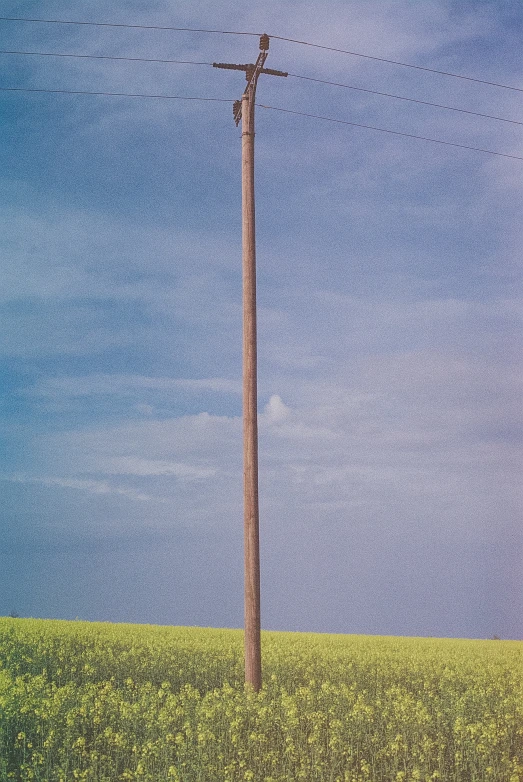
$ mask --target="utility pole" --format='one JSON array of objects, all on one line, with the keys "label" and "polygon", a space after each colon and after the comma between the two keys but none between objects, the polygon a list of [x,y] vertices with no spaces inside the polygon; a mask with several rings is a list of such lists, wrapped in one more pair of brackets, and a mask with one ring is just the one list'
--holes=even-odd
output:
[{"label": "utility pole", "polygon": [[261,73],[286,77],[288,73],[263,68],[269,49],[269,36],[265,34],[260,37],[260,51],[255,64],[239,64],[213,63],[213,67],[245,71],[247,83],[241,100],[234,103],[233,114],[236,125],[242,122],[242,264],[243,286],[243,448],[244,482],[244,633],[245,657],[245,682],[259,692],[262,682],[261,657],[260,578],[258,478],[257,374],[256,282],[255,207],[254,172],[255,100],[257,81]]}]

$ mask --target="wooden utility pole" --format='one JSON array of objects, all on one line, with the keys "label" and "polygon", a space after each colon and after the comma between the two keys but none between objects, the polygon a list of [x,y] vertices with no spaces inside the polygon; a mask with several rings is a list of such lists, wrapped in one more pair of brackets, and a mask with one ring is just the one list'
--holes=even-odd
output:
[{"label": "wooden utility pole", "polygon": [[263,68],[269,49],[269,37],[263,34],[260,39],[260,51],[255,64],[242,65],[213,63],[214,67],[245,71],[247,84],[241,100],[234,103],[233,114],[237,126],[242,121],[242,264],[243,286],[243,443],[244,489],[244,608],[245,682],[258,691],[262,686],[261,652],[260,583],[258,472],[257,379],[256,275],[254,156],[255,118],[255,96],[258,77],[262,73],[286,77],[287,73]]}]

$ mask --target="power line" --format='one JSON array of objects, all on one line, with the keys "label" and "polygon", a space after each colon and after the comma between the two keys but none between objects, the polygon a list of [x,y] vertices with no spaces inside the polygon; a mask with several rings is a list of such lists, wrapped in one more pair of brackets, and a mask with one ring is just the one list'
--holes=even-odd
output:
[{"label": "power line", "polygon": [[459,109],[455,106],[445,106],[441,103],[431,103],[425,100],[420,100],[416,98],[407,98],[402,95],[393,95],[389,92],[379,92],[376,90],[370,90],[363,87],[355,87],[351,84],[341,84],[335,81],[328,81],[325,79],[315,79],[311,76],[301,76],[295,72],[287,74],[297,79],[303,79],[316,82],[320,84],[329,84],[335,87],[344,87],[349,90],[355,90],[358,92],[367,92],[373,95],[380,95],[387,98],[394,98],[397,100],[405,100],[411,103],[419,103],[424,106],[432,106],[438,109],[446,109],[449,111],[458,111],[462,114],[471,114],[477,117],[484,117],[488,119],[494,119],[500,122],[509,122],[515,125],[523,125],[523,122],[513,119],[507,119],[504,117],[497,117],[492,114],[483,114],[478,111],[470,111],[467,109]]},{"label": "power line", "polygon": [[74,25],[119,28],[142,29],[151,30],[178,31],[201,33],[207,33],[233,35],[259,36],[259,33],[240,31],[206,29],[153,25],[146,25],[122,23],[111,23],[68,20],[44,19],[14,18],[12,17],[0,17],[0,21],[21,22],[55,24]]},{"label": "power line", "polygon": [[0,91],[61,94],[79,95],[110,96],[140,98],[197,101],[234,103],[234,100],[230,99],[199,97],[195,97],[172,95],[156,94],[128,93],[97,91],[70,90],[60,89],[27,88],[5,87],[0,87]]},{"label": "power line", "polygon": [[331,81],[290,73],[287,76],[333,86],[341,87],[353,90],[372,94],[396,99],[439,108],[472,115],[520,125],[523,125],[523,122],[500,117],[459,108],[406,97],[382,92]]},{"label": "power line", "polygon": [[[349,55],[423,71],[511,90],[523,92],[523,88],[485,80],[474,77],[412,64],[344,49],[318,44],[312,42],[275,35],[269,35],[273,39]],[[0,17],[0,21],[73,25],[154,30],[178,31],[201,33],[250,36],[260,36],[259,32],[220,30],[169,26],[95,22],[70,20],[42,19],[34,19],[15,17]]]},{"label": "power line", "polygon": [[192,61],[169,59],[117,56],[67,53],[22,51],[14,50],[0,50],[0,54],[19,55],[28,55],[49,57],[49,56],[70,58],[91,59],[114,60],[145,62],[169,64],[184,64],[205,65],[212,66],[212,62]]},{"label": "power line", "polygon": [[333,118],[324,116],[301,112],[257,103],[256,106],[263,108],[286,113],[294,115],[307,117],[331,122],[363,128],[405,137],[450,146],[457,147],[469,150],[523,161],[523,157],[498,152],[481,148],[478,148],[457,143],[440,140],[392,130]]},{"label": "power line", "polygon": [[[523,161],[523,157],[465,145],[416,135],[339,119],[281,108],[257,103],[256,105],[262,108],[286,113],[294,115],[307,117],[391,134],[465,149]],[[33,88],[0,87],[0,91],[9,92],[20,92],[101,96],[158,99],[235,103],[233,99],[198,97],[155,94],[131,93],[55,89]]]},{"label": "power line", "polygon": [[[411,98],[332,81],[297,74],[289,73],[288,76],[299,79],[327,85],[335,86],[385,97],[472,115],[518,125],[523,125],[523,122],[497,116],[426,101]],[[39,52],[15,50],[0,50],[0,54],[72,58],[109,60],[169,64],[187,64],[213,66],[212,62],[198,61],[191,61],[171,59],[102,55],[52,52]]]},{"label": "power line", "polygon": [[335,52],[401,66],[446,76],[457,78],[474,82],[516,91],[523,92],[523,88],[488,81],[477,78],[416,65],[352,51],[284,37],[271,34],[270,38]]}]

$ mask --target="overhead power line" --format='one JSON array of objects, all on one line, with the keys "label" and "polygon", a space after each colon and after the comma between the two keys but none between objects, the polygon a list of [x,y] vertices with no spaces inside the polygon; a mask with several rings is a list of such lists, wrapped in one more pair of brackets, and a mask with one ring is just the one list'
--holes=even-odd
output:
[{"label": "overhead power line", "polygon": [[259,33],[240,31],[221,30],[180,27],[153,25],[148,25],[121,23],[96,22],[88,21],[67,20],[45,19],[35,19],[12,17],[0,17],[0,21],[20,22],[54,24],[75,25],[118,28],[142,29],[151,30],[177,31],[232,35],[259,36]]},{"label": "overhead power line", "polygon": [[[469,150],[523,161],[523,157],[465,145],[416,135],[339,119],[281,108],[257,103],[256,105],[262,108],[294,115],[301,116],[382,132],[405,137]],[[129,93],[97,91],[10,87],[0,87],[1,92],[18,92],[100,96],[152,99],[181,100],[195,101],[236,103],[233,99],[216,98],[140,93]]]},{"label": "overhead power line", "polygon": [[[299,79],[321,84],[334,86],[394,99],[405,101],[480,117],[523,126],[523,122],[484,113],[469,110],[397,95],[313,77],[297,74],[289,73],[288,76]],[[51,57],[124,61],[166,64],[185,64],[211,66],[214,63],[203,61],[192,61],[173,59],[118,56],[54,52],[43,52],[15,50],[0,50],[0,54]]]},{"label": "overhead power line", "polygon": [[435,69],[380,57],[314,43],[275,35],[272,35],[271,38],[303,45],[320,49],[373,60],[432,73],[488,85],[516,91],[523,92],[523,88],[508,85],[500,83],[483,80],[478,78]]},{"label": "overhead power line", "polygon": [[[270,38],[329,51],[335,52],[409,68],[436,74],[470,81],[500,88],[523,92],[523,88],[485,80],[474,77],[436,69],[358,52],[277,35],[270,35]],[[36,23],[74,25],[102,27],[173,31],[246,36],[260,36],[260,32],[222,30],[182,27],[120,23],[98,22],[74,20],[40,19],[35,19],[16,17],[0,17],[0,21]]]},{"label": "overhead power line", "polygon": [[261,108],[268,109],[294,115],[307,117],[325,121],[347,125],[391,134],[419,140],[450,146],[461,148],[469,150],[523,161],[523,157],[507,154],[486,149],[469,146],[453,142],[445,141],[392,130],[334,118],[286,109],[257,103],[255,104]]},{"label": "overhead power line", "polygon": [[0,54],[19,55],[27,55],[49,57],[80,58],[78,59],[97,59],[106,60],[148,62],[152,63],[173,64],[188,64],[212,66],[212,62],[178,60],[174,59],[152,58],[102,55],[67,53],[45,52],[21,51],[17,50],[0,50]]},{"label": "overhead power line", "polygon": [[487,114],[431,102],[406,97],[355,86],[301,75],[290,73],[287,76],[327,85],[330,85],[371,94],[424,105],[472,115],[495,120],[514,124],[523,125],[523,122],[509,119]]},{"label": "overhead power line", "polygon": [[69,90],[63,89],[25,88],[8,87],[0,87],[0,91],[11,92],[45,93],[58,94],[83,95],[139,98],[194,101],[217,102],[223,102],[234,103],[234,100],[230,99],[185,96],[158,94],[130,93],[99,91]]}]

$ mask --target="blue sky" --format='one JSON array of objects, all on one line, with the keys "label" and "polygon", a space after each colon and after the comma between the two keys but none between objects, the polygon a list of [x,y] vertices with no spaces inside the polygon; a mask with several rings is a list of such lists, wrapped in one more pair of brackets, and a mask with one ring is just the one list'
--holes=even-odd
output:
[{"label": "blue sky", "polygon": [[[523,594],[521,511],[521,222],[523,162],[258,108],[256,145],[259,339],[260,496],[263,628],[381,634],[522,638]],[[2,225],[1,433],[5,446],[1,475],[0,614],[231,627],[242,625],[241,300],[240,138],[229,104],[3,92],[0,202]],[[266,32],[523,88],[519,58],[523,12],[519,2],[267,2],[257,8],[246,2],[121,2],[20,2],[4,1],[3,15]],[[257,90],[260,103],[523,156],[522,126],[301,80],[263,77]],[[268,67],[523,122],[520,92],[272,39]],[[1,54],[4,87],[148,93],[237,99],[244,89],[243,75],[209,67]],[[256,37],[2,21],[1,49],[205,61],[250,62],[259,50]]]}]

